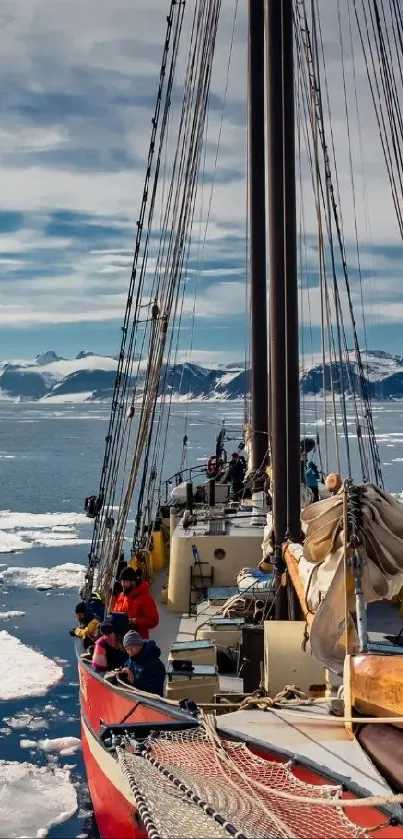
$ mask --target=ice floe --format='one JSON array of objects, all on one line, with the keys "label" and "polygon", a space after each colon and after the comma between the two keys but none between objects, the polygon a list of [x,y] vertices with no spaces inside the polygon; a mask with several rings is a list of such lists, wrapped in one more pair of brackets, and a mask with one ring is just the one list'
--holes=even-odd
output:
[{"label": "ice floe", "polygon": [[10,611],[2,612],[0,610],[0,620],[7,621],[11,619],[20,617],[25,616],[25,612],[23,611],[11,610]]},{"label": "ice floe", "polygon": [[2,510],[0,513],[0,529],[4,530],[25,529],[35,528],[36,529],[46,529],[57,526],[70,527],[77,524],[89,522],[85,514],[70,512],[71,513],[51,512],[42,514],[12,512],[8,510]]},{"label": "ice floe", "polygon": [[81,748],[81,742],[79,738],[70,736],[51,739],[47,738],[36,741],[25,739],[21,740],[20,743],[21,748],[28,749],[33,749],[35,748],[48,753],[57,753],[63,756],[71,755]]},{"label": "ice floe", "polygon": [[88,539],[79,537],[77,530],[78,525],[88,524],[88,518],[82,513],[64,513],[60,512],[40,514],[28,513],[14,513],[8,510],[1,510],[0,515],[0,553],[6,553],[26,550],[33,546],[42,547],[66,546],[88,544]]},{"label": "ice floe", "polygon": [[40,716],[36,716],[28,713],[20,713],[12,717],[5,717],[4,721],[10,729],[18,730],[22,729],[26,729],[34,731],[50,728],[48,722]]},{"label": "ice floe", "polygon": [[0,682],[0,700],[10,700],[30,696],[44,696],[49,688],[62,679],[63,669],[56,663],[42,654],[25,645],[18,639],[10,635],[6,630],[0,630],[0,671],[2,675]]},{"label": "ice floe", "polygon": [[18,536],[13,534],[7,533],[1,530],[0,531],[0,553],[12,553],[21,551],[31,547],[31,544],[25,541]]},{"label": "ice floe", "polygon": [[73,816],[77,810],[77,794],[70,778],[70,771],[64,768],[44,766],[38,766],[28,763],[11,762],[0,760],[0,839],[24,837],[28,839],[43,839],[51,826],[63,823]]},{"label": "ice floe", "polygon": [[27,568],[18,566],[14,567],[12,566],[1,570],[1,575],[5,582],[16,585],[20,585],[45,591],[58,587],[63,588],[73,588],[77,589],[84,583],[85,570],[85,566],[77,563],[66,563],[48,568],[44,567],[35,567]]},{"label": "ice floe", "polygon": [[36,741],[27,739],[21,739],[20,742],[20,748],[25,749],[30,749],[34,750],[36,747]]}]

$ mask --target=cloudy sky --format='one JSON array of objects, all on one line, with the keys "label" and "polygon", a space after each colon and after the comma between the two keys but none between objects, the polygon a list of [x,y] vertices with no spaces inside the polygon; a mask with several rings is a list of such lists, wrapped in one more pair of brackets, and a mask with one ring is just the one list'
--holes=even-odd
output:
[{"label": "cloudy sky", "polygon": [[[1,178],[0,213],[0,358],[25,358],[50,348],[68,357],[83,349],[116,354],[130,272],[136,221],[139,210],[169,2],[165,0],[0,0],[0,156]],[[361,140],[351,82],[351,132],[355,198],[352,192],[350,158],[346,135],[336,0],[320,0],[325,50],[327,56],[335,142],[337,148],[343,222],[355,301],[360,305],[354,218],[356,214],[369,346],[403,353],[400,322],[403,318],[402,250],[357,38],[354,68],[358,94]],[[192,357],[196,361],[243,359],[247,321],[245,310],[246,131],[246,0],[240,0],[235,22],[235,33],[207,239],[199,272],[196,255],[190,265],[182,342],[183,353],[189,343],[196,276],[197,298]],[[304,228],[303,264],[307,282],[302,281],[301,310],[306,344],[312,333],[317,341],[320,305],[317,272],[316,221],[313,201],[309,199],[310,174],[304,166],[307,153],[301,152],[304,202],[297,209]],[[209,117],[203,207],[209,204],[236,4],[234,0],[224,0],[212,84],[213,98]],[[345,0],[341,0],[348,82],[353,79]],[[186,39],[194,3],[188,0],[182,65],[186,56]],[[356,317],[361,330],[362,310]]]}]

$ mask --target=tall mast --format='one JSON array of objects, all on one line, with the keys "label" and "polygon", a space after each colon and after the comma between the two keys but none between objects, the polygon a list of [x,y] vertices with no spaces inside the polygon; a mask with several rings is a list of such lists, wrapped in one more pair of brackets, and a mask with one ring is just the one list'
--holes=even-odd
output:
[{"label": "tall mast", "polygon": [[[249,0],[248,75],[248,97],[249,101],[248,120],[250,236],[251,270],[251,384],[252,406],[251,414],[252,426],[252,467],[257,470],[267,464],[268,439],[268,362],[267,355],[266,250],[265,169],[265,119],[264,115],[265,95],[264,0]],[[262,489],[262,479],[255,481],[255,490]]]},{"label": "tall mast", "polygon": [[[294,106],[293,67],[293,33],[292,0],[265,0],[265,19],[267,58],[267,118],[269,197],[270,278],[271,448],[273,483],[273,526],[275,538],[274,560],[277,586],[285,567],[280,547],[288,535],[296,540],[299,536],[300,495],[298,307],[296,240]],[[288,617],[284,588],[276,599],[276,618]]]},{"label": "tall mast", "polygon": [[293,0],[282,0],[283,12],[283,88],[284,128],[284,170],[285,264],[286,325],[287,437],[287,535],[291,540],[298,541],[300,537],[300,516],[301,494],[300,463],[300,406],[299,371],[298,291],[296,202],[294,81],[293,32]]}]

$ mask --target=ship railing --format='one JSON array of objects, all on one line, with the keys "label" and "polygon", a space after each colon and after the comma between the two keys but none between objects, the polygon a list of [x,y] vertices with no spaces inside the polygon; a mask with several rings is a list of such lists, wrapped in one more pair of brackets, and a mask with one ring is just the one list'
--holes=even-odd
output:
[{"label": "ship railing", "polygon": [[169,495],[173,488],[181,484],[181,483],[193,481],[194,477],[201,476],[206,474],[206,465],[196,465],[198,466],[188,467],[178,471],[164,481],[160,485],[160,503],[167,504],[169,499]]}]

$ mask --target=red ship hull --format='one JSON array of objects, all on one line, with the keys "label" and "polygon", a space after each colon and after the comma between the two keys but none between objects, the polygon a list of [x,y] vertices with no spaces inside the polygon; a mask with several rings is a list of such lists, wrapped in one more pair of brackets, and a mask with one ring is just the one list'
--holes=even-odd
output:
[{"label": "red ship hull", "polygon": [[146,839],[147,833],[138,816],[134,798],[120,771],[114,758],[110,756],[102,744],[100,737],[102,726],[109,725],[155,722],[186,721],[190,718],[181,711],[177,705],[172,704],[172,711],[166,700],[148,699],[132,690],[113,686],[96,673],[79,657],[78,666],[80,689],[82,747],[90,795],[98,828],[102,839]]},{"label": "red ship hull", "polygon": [[147,833],[137,821],[136,808],[124,795],[107,772],[107,768],[102,766],[98,755],[94,753],[94,737],[82,723],[82,746],[87,775],[89,791],[99,832],[102,839],[146,839]]},{"label": "red ship hull", "polygon": [[[101,739],[101,728],[106,725],[149,723],[189,722],[191,718],[175,704],[162,699],[150,697],[112,685],[96,674],[83,660],[79,659],[80,696],[82,723],[82,745],[89,790],[101,839],[146,839],[148,834],[138,814],[134,795],[115,757],[110,754]],[[349,810],[349,816],[360,826],[371,830],[374,839],[403,839],[403,826],[387,824],[383,827],[378,827],[382,822],[379,809],[371,807]],[[309,784],[328,784],[330,778],[300,762],[293,770],[299,779]],[[250,746],[251,750],[265,760],[287,762],[285,758],[266,748]],[[345,790],[342,797],[357,798],[355,794]]]}]

